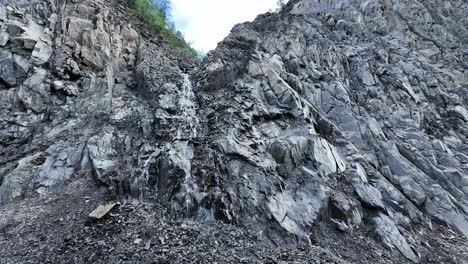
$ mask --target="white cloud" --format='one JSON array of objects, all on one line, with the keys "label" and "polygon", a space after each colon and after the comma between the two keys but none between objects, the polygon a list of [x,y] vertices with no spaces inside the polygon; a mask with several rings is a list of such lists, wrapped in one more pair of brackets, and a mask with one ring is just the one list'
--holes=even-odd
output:
[{"label": "white cloud", "polygon": [[266,12],[271,9],[275,9],[277,0],[172,0],[172,16],[177,28],[184,34],[186,40],[190,42],[195,49],[206,52],[215,48],[218,42],[222,41],[229,33],[234,25],[240,23],[247,21],[252,21],[258,15]]}]

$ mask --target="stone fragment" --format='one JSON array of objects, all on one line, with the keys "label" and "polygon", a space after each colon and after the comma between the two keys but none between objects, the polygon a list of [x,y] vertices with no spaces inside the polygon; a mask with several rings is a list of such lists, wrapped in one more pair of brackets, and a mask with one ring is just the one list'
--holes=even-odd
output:
[{"label": "stone fragment", "polygon": [[151,246],[151,240],[149,240],[145,242],[145,250],[148,250],[146,251],[150,250]]},{"label": "stone fragment", "polygon": [[175,111],[176,109],[176,100],[175,95],[167,94],[165,95],[161,95],[160,98],[159,103],[161,107],[162,108],[168,111]]},{"label": "stone fragment", "polygon": [[70,179],[78,166],[82,156],[82,151],[83,147],[82,145],[75,147],[70,147],[62,149],[60,145],[54,145],[46,151],[49,155],[45,161],[41,166],[38,177],[38,181],[40,186],[44,188],[51,187]]},{"label": "stone fragment", "polygon": [[58,80],[53,82],[53,88],[58,91],[62,91],[66,94],[71,96],[75,96],[78,95],[78,90],[76,86],[74,84],[70,83],[65,83],[62,81],[61,81]]},{"label": "stone fragment", "polygon": [[26,108],[31,110],[37,113],[42,113],[46,111],[50,100],[49,96],[50,92],[49,84],[45,81],[47,76],[47,72],[45,69],[41,69],[37,68],[34,74],[24,81],[17,93],[18,98]]},{"label": "stone fragment", "polygon": [[308,139],[304,137],[290,137],[287,139],[282,139],[278,140],[271,144],[270,149],[271,154],[275,160],[280,166],[279,170],[281,175],[286,175],[293,170],[301,165],[306,157],[309,151],[308,147]]},{"label": "stone fragment", "polygon": [[6,6],[2,3],[1,5],[0,3],[0,21],[4,21],[3,22],[7,21],[7,10]]},{"label": "stone fragment", "polygon": [[355,163],[356,169],[356,171],[358,175],[361,179],[363,182],[367,183],[368,181],[368,179],[366,171],[363,166],[359,163]]},{"label": "stone fragment", "polygon": [[117,204],[118,203],[112,202],[111,203],[103,204],[99,205],[96,209],[92,211],[89,215],[90,218],[98,220],[101,219],[109,213]]},{"label": "stone fragment", "polygon": [[90,20],[74,17],[69,17],[68,20],[67,35],[76,41],[81,44],[82,40],[82,36],[84,31],[93,29],[94,25],[92,21]]},{"label": "stone fragment", "polygon": [[34,165],[35,161],[41,158],[42,153],[38,153],[26,157],[18,161],[18,165],[12,170],[5,175],[4,174],[3,180],[0,186],[0,207],[10,202],[23,196],[25,192],[32,189],[31,183],[33,178],[36,176],[32,171],[36,171],[37,167]]},{"label": "stone fragment", "polygon": [[20,23],[16,21],[9,21],[9,22],[6,27],[7,30],[10,37],[13,38],[18,36],[24,32],[25,31],[24,27],[25,26]]},{"label": "stone fragment", "polygon": [[14,54],[13,56],[13,60],[15,67],[17,79],[25,80],[27,78],[31,64],[31,60],[27,58],[20,55]]},{"label": "stone fragment", "polygon": [[40,66],[48,62],[53,51],[49,44],[39,41],[35,46],[31,56],[33,64],[37,66]]}]

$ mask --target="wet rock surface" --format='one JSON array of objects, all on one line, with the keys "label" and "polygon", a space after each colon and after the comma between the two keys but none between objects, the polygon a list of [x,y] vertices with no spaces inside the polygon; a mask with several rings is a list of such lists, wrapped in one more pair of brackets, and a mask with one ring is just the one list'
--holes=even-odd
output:
[{"label": "wet rock surface", "polygon": [[[60,262],[145,263],[183,262],[254,263],[468,263],[466,252],[468,231],[468,55],[467,4],[462,1],[292,0],[280,13],[260,15],[254,22],[237,25],[229,36],[201,62],[168,45],[156,36],[150,37],[132,28],[123,1],[0,1],[0,254],[9,263]],[[100,204],[117,201],[122,203],[97,222],[86,217]]]}]

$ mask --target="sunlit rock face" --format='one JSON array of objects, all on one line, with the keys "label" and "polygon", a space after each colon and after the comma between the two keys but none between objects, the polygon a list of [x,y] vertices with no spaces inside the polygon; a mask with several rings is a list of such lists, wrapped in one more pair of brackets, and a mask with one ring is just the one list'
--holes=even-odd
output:
[{"label": "sunlit rock face", "polygon": [[[356,213],[364,216],[364,223],[374,225],[377,236],[388,246],[399,250],[409,259],[418,262],[418,258],[400,232],[409,234],[430,228],[432,222],[443,223],[468,236],[468,159],[467,136],[468,70],[467,65],[468,21],[464,14],[468,6],[461,1],[338,1],[291,1],[280,14],[259,16],[253,23],[240,24],[207,58],[196,76],[197,82],[196,94],[200,104],[199,114],[203,124],[201,135],[213,145],[199,147],[194,174],[207,198],[202,200],[200,206],[212,209],[216,217],[241,223],[260,222],[271,231],[272,226],[306,239],[318,221],[337,220],[329,215],[331,196],[337,194],[360,201]],[[352,220],[348,217],[339,223]]]},{"label": "sunlit rock face", "polygon": [[[120,197],[135,200],[142,199],[155,167],[155,159],[160,156],[163,143],[160,138],[169,133],[155,124],[166,114],[158,109],[180,108],[184,106],[185,115],[179,114],[178,123],[168,123],[167,128],[177,131],[176,125],[188,123],[183,118],[195,120],[194,107],[185,99],[179,99],[185,88],[186,98],[194,95],[187,76],[182,70],[186,71],[198,62],[177,50],[172,50],[158,38],[151,40],[144,38],[132,27],[123,1],[0,1],[0,164],[0,206],[21,198],[47,193],[55,187],[84,177],[109,186]],[[145,79],[150,70],[154,79]],[[193,129],[193,121],[189,121],[187,127]],[[160,72],[151,70],[157,65]]]},{"label": "sunlit rock face", "polygon": [[150,39],[135,30],[128,22],[124,7],[117,1],[4,1],[0,2],[0,206],[25,197],[47,194],[52,188],[84,178],[109,187],[119,198],[136,202],[158,202],[168,206],[176,217],[202,221],[214,219],[241,226],[276,245],[300,242],[314,243],[320,226],[331,226],[330,241],[339,236],[350,244],[357,235],[378,242],[392,252],[400,252],[408,261],[419,262],[426,234],[430,234],[434,223],[444,225],[468,237],[468,17],[468,5],[462,1],[413,0],[397,1],[292,0],[280,13],[260,15],[254,22],[237,25],[226,39],[200,63],[156,39]]}]

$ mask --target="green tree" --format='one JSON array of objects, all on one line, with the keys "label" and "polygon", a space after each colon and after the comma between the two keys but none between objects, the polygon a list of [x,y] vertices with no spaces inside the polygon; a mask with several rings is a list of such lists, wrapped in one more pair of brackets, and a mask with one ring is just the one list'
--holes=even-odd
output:
[{"label": "green tree", "polygon": [[[129,0],[130,13],[135,15],[144,19],[146,23],[158,30],[161,37],[173,48],[181,48],[187,55],[198,56],[197,52],[185,40],[182,33],[176,29],[174,23],[170,20],[171,4],[170,0]],[[138,24],[139,22],[134,20],[134,22]]]}]

